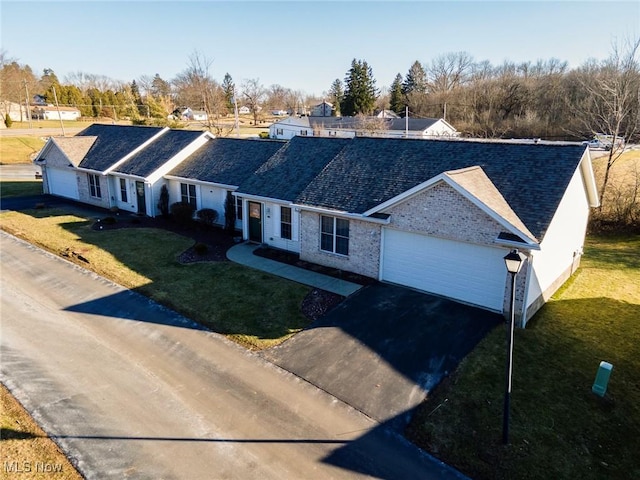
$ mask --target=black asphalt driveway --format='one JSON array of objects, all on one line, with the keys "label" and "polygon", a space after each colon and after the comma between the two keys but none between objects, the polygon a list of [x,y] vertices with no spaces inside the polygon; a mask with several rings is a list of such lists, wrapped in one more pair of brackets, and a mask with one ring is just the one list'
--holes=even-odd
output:
[{"label": "black asphalt driveway", "polygon": [[308,328],[281,345],[262,353],[267,359],[303,378],[379,421],[407,422],[411,412],[442,379],[456,368],[459,363],[491,329],[503,321],[501,315],[397,286],[385,284],[375,284],[361,290]]}]

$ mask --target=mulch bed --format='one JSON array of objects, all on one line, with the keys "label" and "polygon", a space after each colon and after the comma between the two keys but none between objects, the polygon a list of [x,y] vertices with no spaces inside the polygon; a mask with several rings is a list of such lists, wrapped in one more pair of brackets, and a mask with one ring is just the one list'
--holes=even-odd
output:
[{"label": "mulch bed", "polygon": [[[218,227],[213,227],[200,224],[181,225],[174,221],[159,217],[153,218],[131,214],[116,214],[104,217],[93,224],[92,229],[98,231],[104,231],[120,229],[147,228],[157,228],[166,230],[194,239],[194,245],[179,255],[178,261],[184,264],[200,262],[214,262],[229,261],[226,257],[226,251],[241,240],[237,235],[232,235]],[[319,289],[312,289],[303,300],[300,311],[311,321],[318,319],[343,301],[345,297]],[[290,254],[297,258],[284,255],[282,251],[268,248],[258,248],[256,254],[304,268],[312,269],[321,273],[328,274],[364,285],[363,281],[375,282],[373,279],[305,262],[301,262],[297,254]],[[206,252],[201,245],[196,248],[197,244],[206,245]]]}]

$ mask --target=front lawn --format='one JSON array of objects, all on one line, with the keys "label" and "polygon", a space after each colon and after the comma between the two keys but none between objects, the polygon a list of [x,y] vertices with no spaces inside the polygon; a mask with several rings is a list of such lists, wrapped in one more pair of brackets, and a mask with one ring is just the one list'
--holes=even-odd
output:
[{"label": "front lawn", "polygon": [[39,195],[42,194],[42,190],[43,188],[41,180],[37,180],[33,181],[16,181],[0,182],[0,198],[4,198]]},{"label": "front lawn", "polygon": [[[619,479],[640,478],[640,322],[640,237],[588,237],[581,268],[536,316],[525,330],[517,330],[515,335],[513,389],[511,400],[510,445],[501,444],[506,345],[504,326],[496,327],[461,364],[456,372],[435,391],[420,408],[408,429],[408,434],[413,441],[476,480],[487,479]],[[602,399],[590,391],[601,360],[614,364],[607,395]]]},{"label": "front lawn", "polygon": [[161,229],[143,228],[97,231],[91,228],[93,221],[69,214],[62,210],[44,209],[24,212],[8,212],[0,215],[0,227],[6,231],[57,254],[62,254],[101,275],[151,298],[218,332],[251,349],[263,349],[279,343],[308,324],[308,320],[301,312],[301,303],[311,288],[230,262],[197,263],[185,265],[178,262],[178,256],[194,244],[193,240]]},{"label": "front lawn", "polygon": [[41,138],[35,136],[31,137],[27,136],[25,137],[3,137],[0,143],[0,164],[21,164],[30,163],[44,145],[45,141]]}]

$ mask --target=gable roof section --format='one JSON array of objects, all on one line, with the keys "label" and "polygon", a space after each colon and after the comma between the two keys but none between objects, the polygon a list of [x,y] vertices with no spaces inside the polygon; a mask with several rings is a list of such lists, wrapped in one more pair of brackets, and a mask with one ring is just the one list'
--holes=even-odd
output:
[{"label": "gable roof section", "polygon": [[315,178],[297,199],[300,204],[359,214],[375,210],[378,206],[444,172],[479,166],[513,211],[535,238],[542,238],[585,151],[582,145],[558,145],[503,143],[472,141],[423,140],[357,137]]},{"label": "gable roof section", "polygon": [[105,171],[136,149],[163,131],[163,128],[157,127],[128,126],[93,124],[75,136],[90,136],[97,137],[95,141],[81,162],[78,167],[101,172]]},{"label": "gable roof section", "polygon": [[231,186],[238,186],[251,175],[261,165],[286,143],[279,141],[219,138],[215,138],[210,140],[166,175]]},{"label": "gable roof section", "polygon": [[115,167],[112,171],[142,177],[147,177],[176,155],[194,141],[205,133],[201,131],[181,130],[169,130],[144,148],[132,156],[123,163]]},{"label": "gable roof section", "polygon": [[258,168],[253,175],[240,185],[238,192],[246,194],[289,201],[293,202],[304,189],[341,150],[349,143],[351,139],[333,139],[318,137],[294,137],[271,157],[268,161]]},{"label": "gable roof section", "polygon": [[87,136],[85,137],[51,137],[48,143],[43,148],[34,161],[46,160],[46,157],[51,148],[55,146],[60,150],[74,167],[77,167],[95,141],[97,137],[93,136]]}]

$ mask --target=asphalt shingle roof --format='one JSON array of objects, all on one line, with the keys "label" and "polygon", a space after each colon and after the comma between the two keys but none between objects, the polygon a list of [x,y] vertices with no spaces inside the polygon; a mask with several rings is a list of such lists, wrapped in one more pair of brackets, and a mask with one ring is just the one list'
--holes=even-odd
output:
[{"label": "asphalt shingle roof", "polygon": [[93,124],[81,132],[76,136],[93,136],[97,137],[95,141],[79,165],[79,167],[103,172],[120,160],[126,155],[160,132],[163,128],[155,127],[131,126]]},{"label": "asphalt shingle roof", "polygon": [[480,166],[527,228],[539,239],[543,237],[585,150],[585,146],[575,145],[524,144],[487,142],[374,138],[359,137],[352,140],[323,171],[305,189],[297,199],[298,203],[356,213],[363,213],[444,172],[475,166]]},{"label": "asphalt shingle roof", "polygon": [[178,130],[169,130],[114,170],[117,172],[144,177],[148,176],[181,151],[198,138],[204,134],[202,131]]},{"label": "asphalt shingle roof", "polygon": [[[389,130],[404,130],[408,126],[408,131],[424,131],[439,120],[435,118],[411,118],[407,119],[401,118],[388,118],[366,117],[367,120],[380,122],[384,122]],[[351,130],[361,128],[363,120],[359,117],[307,117],[311,127],[317,126],[329,129],[347,129]]]},{"label": "asphalt shingle roof", "polygon": [[233,186],[238,186],[244,181],[261,165],[286,143],[281,141],[216,138],[210,140],[170,172],[168,175]]},{"label": "asphalt shingle roof", "polygon": [[318,137],[297,137],[293,138],[272,156],[268,161],[258,168],[254,174],[239,186],[238,193],[248,194],[283,200],[293,201],[322,170],[351,140],[345,139],[333,139]]}]

